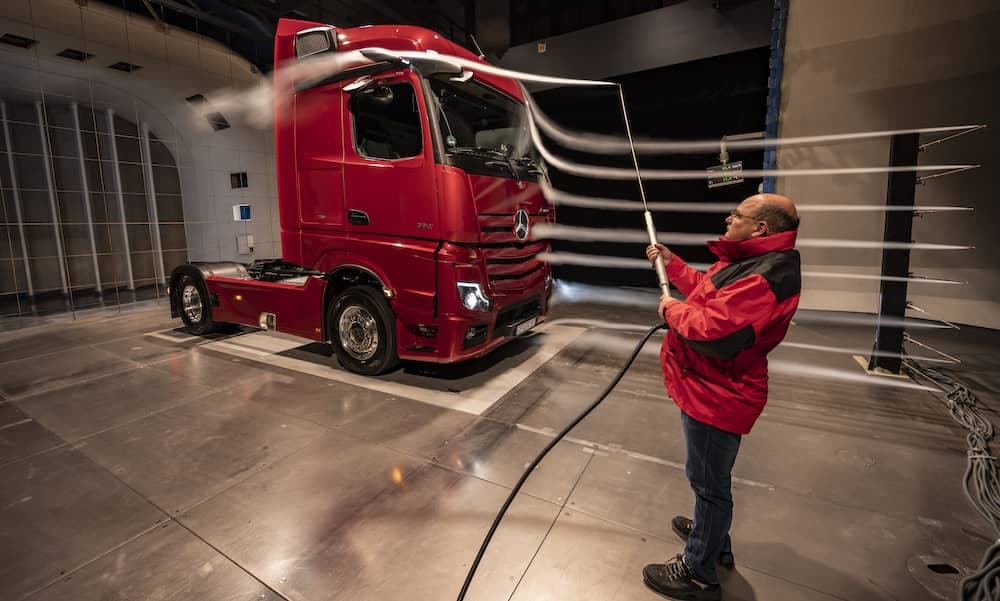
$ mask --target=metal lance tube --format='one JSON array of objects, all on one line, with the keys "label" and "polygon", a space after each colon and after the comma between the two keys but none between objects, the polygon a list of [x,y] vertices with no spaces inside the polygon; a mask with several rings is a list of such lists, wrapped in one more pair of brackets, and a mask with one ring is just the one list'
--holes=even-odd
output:
[{"label": "metal lance tube", "polygon": [[[644,217],[651,246],[656,244],[656,230],[652,216],[649,210],[642,180],[631,130],[622,86],[618,84],[618,88],[625,126],[630,148],[641,198],[644,209]],[[654,263],[659,285],[664,296],[670,296],[669,287],[662,256],[658,256]]]}]

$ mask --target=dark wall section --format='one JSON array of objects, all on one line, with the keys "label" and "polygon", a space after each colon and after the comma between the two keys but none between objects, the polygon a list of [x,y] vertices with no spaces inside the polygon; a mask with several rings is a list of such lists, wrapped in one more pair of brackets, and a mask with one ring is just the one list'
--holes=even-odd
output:
[{"label": "dark wall section", "polygon": [[561,0],[509,0],[511,16],[510,34],[513,45],[519,45],[568,33],[599,25],[603,23],[636,15],[663,8],[669,5],[680,4],[686,0],[576,0],[572,3]]},{"label": "dark wall section", "polygon": [[[764,130],[765,124],[772,0],[688,0],[663,2],[661,9],[643,1],[618,4],[588,1],[570,11],[545,12],[546,3],[513,3],[508,14],[513,42],[532,40],[502,51],[503,36],[495,29],[503,15],[488,19],[476,14],[482,35],[491,31],[489,57],[505,68],[564,77],[614,80],[624,84],[634,134],[643,137],[676,138],[720,138],[724,135]],[[612,92],[584,88],[552,89],[536,86],[537,101],[550,116],[571,129],[622,135],[625,131],[618,99]],[[760,180],[709,191],[704,180],[646,184],[648,198],[657,200],[736,202],[757,190]],[[558,266],[557,277],[598,284],[656,286],[652,270],[619,270]],[[644,229],[641,212],[597,211],[560,206],[559,222],[570,225]],[[636,182],[607,182],[552,174],[556,186],[582,194],[639,200]],[[724,215],[665,213],[655,216],[660,231],[722,233]],[[643,245],[555,242],[555,250],[636,258],[644,257]],[[676,156],[643,158],[643,168],[703,169],[718,163],[718,156]],[[559,148],[560,155],[582,161],[630,167],[630,161],[580,155]],[[702,263],[713,258],[702,246],[677,249],[689,260]],[[762,167],[762,153],[730,154],[730,161],[743,160],[747,169]],[[484,23],[494,28],[483,31]],[[546,44],[540,53],[539,42]]]},{"label": "dark wall section", "polygon": [[[766,46],[770,43],[771,5],[770,0],[748,0],[741,2],[723,2],[718,10],[710,0],[687,0],[658,9],[549,38],[541,39],[517,46],[502,54],[498,64],[506,68],[567,77],[600,79],[659,68]],[[515,21],[516,16],[511,14],[511,30],[517,31],[524,25]],[[538,42],[545,42],[545,51],[539,53]]]},{"label": "dark wall section", "polygon": [[[769,49],[765,47],[613,78],[624,86],[633,134],[637,137],[685,139],[715,139],[730,134],[763,131],[766,107]],[[604,90],[581,88],[559,88],[534,94],[541,109],[563,126],[578,131],[625,135],[618,94]],[[705,180],[644,182],[649,201],[726,202],[735,206],[742,199],[756,192],[761,180],[756,178],[734,186],[709,189]],[[629,270],[559,265],[555,269],[556,277],[602,285],[656,286],[653,270]],[[635,180],[618,182],[573,176],[550,169],[554,187],[577,194],[641,201]],[[567,225],[644,230],[642,212],[595,210],[559,205],[558,222]],[[722,234],[725,214],[665,212],[653,215],[660,231]],[[638,258],[644,258],[644,244],[618,244],[554,241],[554,251]],[[719,164],[719,155],[640,156],[642,169],[703,169]],[[581,162],[631,168],[631,157],[602,157],[565,150],[546,139],[547,147],[561,156]],[[715,259],[703,246],[676,247],[676,252],[690,262],[709,262]],[[763,152],[730,152],[729,161],[743,161],[745,169],[758,169],[762,167]]]},{"label": "dark wall section", "polygon": [[475,36],[481,50],[494,62],[497,56],[503,56],[511,46],[512,25],[510,19],[511,0],[475,0],[472,18],[474,23]]}]

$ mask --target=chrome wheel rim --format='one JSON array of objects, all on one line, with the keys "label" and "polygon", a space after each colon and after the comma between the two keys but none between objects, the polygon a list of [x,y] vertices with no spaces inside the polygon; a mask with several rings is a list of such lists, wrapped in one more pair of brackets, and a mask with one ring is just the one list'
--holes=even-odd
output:
[{"label": "chrome wheel rim", "polygon": [[349,306],[340,316],[338,326],[339,336],[342,348],[354,359],[364,361],[372,358],[378,350],[379,340],[377,321],[368,310],[360,306]]},{"label": "chrome wheel rim", "polygon": [[182,291],[182,307],[185,314],[192,323],[199,323],[202,318],[202,301],[199,293],[196,287],[192,284],[188,284]]}]

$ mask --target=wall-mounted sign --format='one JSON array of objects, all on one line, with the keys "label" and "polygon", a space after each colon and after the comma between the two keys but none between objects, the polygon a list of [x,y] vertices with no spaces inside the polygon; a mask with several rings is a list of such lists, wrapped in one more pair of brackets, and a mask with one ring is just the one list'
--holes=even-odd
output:
[{"label": "wall-mounted sign", "polygon": [[711,175],[708,179],[708,188],[714,188],[737,184],[743,182],[743,166],[742,161],[734,162],[708,168],[707,170]]}]

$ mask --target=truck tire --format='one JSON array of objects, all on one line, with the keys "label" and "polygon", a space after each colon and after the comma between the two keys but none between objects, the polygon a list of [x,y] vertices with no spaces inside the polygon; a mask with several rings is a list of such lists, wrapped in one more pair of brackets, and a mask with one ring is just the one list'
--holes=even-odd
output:
[{"label": "truck tire", "polygon": [[399,363],[395,333],[395,317],[387,301],[379,291],[367,286],[355,286],[347,289],[329,305],[327,317],[327,329],[331,343],[341,365],[350,372],[368,376],[381,374],[393,370]]},{"label": "truck tire", "polygon": [[207,288],[203,280],[189,275],[183,275],[180,280],[176,292],[182,320],[188,331],[192,334],[200,336],[220,331],[225,324],[216,323],[212,318],[211,304]]}]

